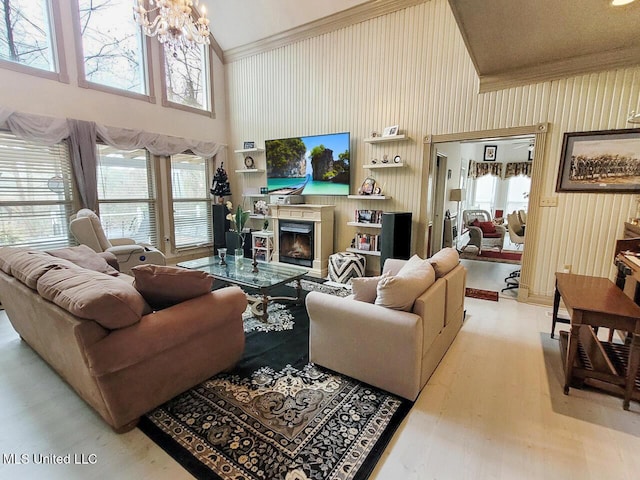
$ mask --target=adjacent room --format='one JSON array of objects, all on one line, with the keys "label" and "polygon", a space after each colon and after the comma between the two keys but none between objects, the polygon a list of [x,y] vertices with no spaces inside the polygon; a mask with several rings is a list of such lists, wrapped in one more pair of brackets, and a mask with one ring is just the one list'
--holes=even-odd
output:
[{"label": "adjacent room", "polygon": [[1,478],[307,479],[634,478],[640,469],[640,133],[640,2],[636,0],[485,0],[329,0],[325,2],[188,0],[0,0],[0,341]]}]

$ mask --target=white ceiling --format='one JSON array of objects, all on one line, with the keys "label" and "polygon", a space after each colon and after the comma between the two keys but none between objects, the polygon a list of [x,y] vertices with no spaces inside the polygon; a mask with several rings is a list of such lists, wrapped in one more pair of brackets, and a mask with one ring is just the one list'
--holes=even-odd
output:
[{"label": "white ceiling", "polygon": [[200,4],[206,5],[212,34],[222,49],[226,50],[251,43],[328,16],[371,0],[200,0]]}]

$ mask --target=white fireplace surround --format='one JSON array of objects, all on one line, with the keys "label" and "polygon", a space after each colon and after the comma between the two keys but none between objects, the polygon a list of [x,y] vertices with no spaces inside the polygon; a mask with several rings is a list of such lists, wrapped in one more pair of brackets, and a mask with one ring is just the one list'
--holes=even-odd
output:
[{"label": "white fireplace surround", "polygon": [[[274,241],[273,262],[280,263],[280,242],[279,237],[280,221],[298,221],[313,222],[314,228],[313,263],[309,270],[309,275],[320,278],[325,278],[328,273],[328,258],[333,252],[334,218],[334,205],[297,204],[291,205],[270,204],[270,208],[273,221]],[[286,265],[292,264],[282,263]]]}]

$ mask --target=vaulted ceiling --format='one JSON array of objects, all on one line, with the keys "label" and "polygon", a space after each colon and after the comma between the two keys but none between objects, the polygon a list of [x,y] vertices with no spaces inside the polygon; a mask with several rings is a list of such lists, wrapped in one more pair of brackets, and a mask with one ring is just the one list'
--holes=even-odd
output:
[{"label": "vaulted ceiling", "polygon": [[[640,64],[640,0],[622,7],[612,7],[609,0],[448,0],[480,79],[481,91],[489,90],[595,71]],[[431,0],[243,0],[239,1],[217,0],[200,0],[208,9],[213,34],[224,56],[230,58],[242,52],[248,53],[270,48],[291,41],[297,41],[301,31],[316,29],[320,26],[338,28],[346,23],[362,21],[366,15],[381,14]]]}]

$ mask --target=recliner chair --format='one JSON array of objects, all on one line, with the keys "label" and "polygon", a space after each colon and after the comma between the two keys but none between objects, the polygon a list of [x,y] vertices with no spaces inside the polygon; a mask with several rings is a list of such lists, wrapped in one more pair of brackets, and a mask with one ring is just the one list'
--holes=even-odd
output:
[{"label": "recliner chair", "polygon": [[116,256],[121,272],[129,273],[132,267],[143,264],[166,265],[166,260],[164,254],[151,245],[138,243],[130,238],[121,238],[107,239],[99,217],[92,211],[88,209],[81,209],[71,217],[69,228],[76,240],[81,244],[86,245],[98,253],[103,252],[110,252]]}]

